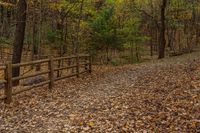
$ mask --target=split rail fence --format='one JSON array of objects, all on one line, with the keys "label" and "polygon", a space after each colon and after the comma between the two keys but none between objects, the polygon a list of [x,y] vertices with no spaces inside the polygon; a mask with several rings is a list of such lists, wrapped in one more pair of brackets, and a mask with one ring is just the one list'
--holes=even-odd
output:
[{"label": "split rail fence", "polygon": [[[16,95],[23,92],[30,90],[34,88],[48,84],[49,90],[52,90],[55,81],[61,80],[67,78],[77,76],[78,78],[80,74],[87,73],[91,73],[92,69],[92,65],[91,56],[87,54],[82,54],[80,55],[76,55],[64,57],[60,57],[56,58],[51,57],[47,59],[33,61],[24,63],[14,64],[8,63],[4,65],[6,66],[0,66],[0,70],[4,72],[4,79],[1,79],[0,82],[5,84],[4,93],[1,97],[0,95],[0,100],[4,100],[6,104],[10,104],[12,101],[12,96]],[[47,80],[33,85],[27,87],[23,87],[23,89],[15,90],[13,88],[13,82],[18,81],[25,79],[42,75],[44,75],[47,74],[48,76]],[[23,67],[40,65],[44,64],[45,63],[47,64],[47,68],[45,70],[26,75],[21,75],[17,77],[12,77],[12,72],[13,68],[19,68]],[[70,69],[76,72],[74,72],[66,74],[63,76],[57,76],[56,77],[55,72],[59,72],[61,71],[68,70]],[[74,62],[72,63],[68,63],[68,65],[54,65],[59,63],[58,62]]]}]

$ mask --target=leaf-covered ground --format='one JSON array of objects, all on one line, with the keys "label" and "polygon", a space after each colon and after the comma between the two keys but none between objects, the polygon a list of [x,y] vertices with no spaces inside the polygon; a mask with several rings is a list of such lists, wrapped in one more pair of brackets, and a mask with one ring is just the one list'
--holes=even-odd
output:
[{"label": "leaf-covered ground", "polygon": [[117,67],[104,66],[100,67],[96,67],[92,75],[84,76],[78,79],[69,79],[57,82],[53,91],[49,92],[47,87],[41,87],[14,97],[14,102],[9,106],[5,106],[1,101],[0,106],[0,133],[7,133],[11,132],[22,133],[32,132],[37,133],[78,132],[123,132],[196,132],[200,132],[200,62],[198,53],[192,53],[194,54],[147,63]]}]

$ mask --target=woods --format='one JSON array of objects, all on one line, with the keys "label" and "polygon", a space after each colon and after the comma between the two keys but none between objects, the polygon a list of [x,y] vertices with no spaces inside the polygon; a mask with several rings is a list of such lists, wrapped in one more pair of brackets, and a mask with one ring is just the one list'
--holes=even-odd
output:
[{"label": "woods", "polygon": [[[91,53],[95,62],[99,64],[123,64],[132,63],[145,60],[146,58],[151,59],[155,57],[162,58],[166,56],[182,54],[193,51],[199,42],[199,2],[197,1],[176,0],[170,1],[165,0],[159,1],[146,0],[142,2],[138,0],[131,1],[127,0],[119,0],[115,1],[111,0],[98,0],[94,1],[88,0],[64,1],[66,0],[48,1],[42,1],[34,0],[32,1],[3,1],[0,3],[1,7],[1,35],[0,39],[2,62],[12,57],[12,63],[18,63],[22,54],[22,60],[31,60],[40,59],[44,56],[52,55],[61,56],[79,53]],[[13,75],[18,74],[17,70],[13,70]]]},{"label": "woods", "polygon": [[200,117],[199,113],[200,109],[200,97],[199,93],[200,81],[200,61],[199,57],[200,47],[200,0],[0,0],[0,121],[0,132],[4,133],[11,132],[87,132],[93,133],[98,132],[194,132],[200,132]]}]

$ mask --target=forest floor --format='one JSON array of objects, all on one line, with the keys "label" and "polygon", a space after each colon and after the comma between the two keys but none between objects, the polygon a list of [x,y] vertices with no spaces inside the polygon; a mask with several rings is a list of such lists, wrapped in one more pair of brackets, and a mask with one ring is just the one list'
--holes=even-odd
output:
[{"label": "forest floor", "polygon": [[119,67],[106,66],[94,67],[94,72],[90,75],[86,75],[80,78],[69,79],[57,82],[52,92],[49,92],[47,87],[41,87],[14,97],[11,105],[7,106],[0,102],[0,132],[3,133],[15,132],[24,133],[30,132],[37,133],[50,132],[48,133],[67,132],[110,132],[191,132],[200,132],[200,58],[200,53],[193,53],[185,55],[157,61],[133,65],[117,66]]}]

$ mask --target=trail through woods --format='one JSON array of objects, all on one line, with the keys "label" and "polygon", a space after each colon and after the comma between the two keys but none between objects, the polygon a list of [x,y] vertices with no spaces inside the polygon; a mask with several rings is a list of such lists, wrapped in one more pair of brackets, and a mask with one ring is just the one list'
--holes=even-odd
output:
[{"label": "trail through woods", "polygon": [[14,97],[12,105],[5,107],[3,103],[0,103],[0,133],[17,132],[31,132],[35,133],[44,132],[92,132],[90,133],[99,132],[200,132],[200,61],[198,52],[193,54],[152,62],[133,65],[129,65],[117,67],[104,66],[100,67],[95,67],[92,75],[82,77],[78,79],[75,78],[57,82],[51,94],[46,87],[41,87]]}]

